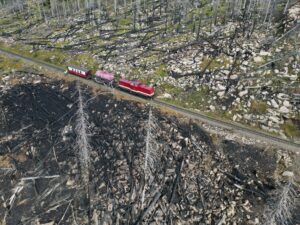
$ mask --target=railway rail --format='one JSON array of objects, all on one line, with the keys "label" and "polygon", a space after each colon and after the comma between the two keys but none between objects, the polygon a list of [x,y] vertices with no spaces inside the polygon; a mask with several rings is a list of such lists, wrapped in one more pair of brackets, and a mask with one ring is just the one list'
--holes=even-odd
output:
[{"label": "railway rail", "polygon": [[[189,110],[169,103],[164,102],[155,98],[151,100],[147,100],[138,96],[134,96],[128,93],[127,92],[101,85],[90,80],[87,80],[79,77],[75,77],[80,81],[90,86],[99,87],[112,90],[123,94],[142,102],[149,102],[153,105],[160,108],[166,108],[170,110],[185,116],[189,118],[196,119],[200,121],[208,124],[214,126],[222,128],[227,129],[231,132],[243,135],[247,137],[259,140],[265,142],[270,145],[279,147],[285,150],[293,152],[300,153],[300,144],[293,142],[290,140],[283,139],[264,132],[255,130],[237,123],[230,122],[226,121],[200,113]],[[14,53],[4,49],[0,49],[0,54],[8,56],[8,57],[23,60],[24,62],[33,63],[39,65],[56,72],[61,72],[62,78],[66,76],[63,72],[65,71],[65,68],[58,66],[36,59]]]}]

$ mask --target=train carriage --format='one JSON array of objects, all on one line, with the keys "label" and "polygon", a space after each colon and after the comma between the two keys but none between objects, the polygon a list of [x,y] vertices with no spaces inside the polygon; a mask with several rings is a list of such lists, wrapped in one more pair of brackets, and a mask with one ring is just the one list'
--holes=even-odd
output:
[{"label": "train carriage", "polygon": [[98,70],[99,71],[96,71],[94,80],[98,83],[102,84],[106,84],[110,86],[113,86],[114,84],[114,74],[110,73],[106,71],[102,71]]},{"label": "train carriage", "polygon": [[145,96],[150,97],[154,96],[155,91],[153,87],[150,87],[143,84],[139,81],[133,81],[122,79],[120,79],[118,85],[121,88],[137,94]]},{"label": "train carriage", "polygon": [[75,66],[71,65],[67,67],[67,72],[74,75],[84,78],[90,78],[91,74],[92,74],[91,71],[92,70],[89,70]]}]

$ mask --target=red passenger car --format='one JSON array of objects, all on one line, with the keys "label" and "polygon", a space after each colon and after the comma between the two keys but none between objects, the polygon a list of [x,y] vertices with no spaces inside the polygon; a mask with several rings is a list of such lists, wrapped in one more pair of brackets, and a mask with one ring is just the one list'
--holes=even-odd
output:
[{"label": "red passenger car", "polygon": [[151,87],[145,85],[138,81],[133,81],[122,79],[120,79],[118,85],[120,88],[125,89],[132,92],[142,95],[146,96],[151,97],[154,95],[155,89]]},{"label": "red passenger car", "polygon": [[68,66],[67,71],[68,73],[84,78],[89,78],[91,75],[91,70],[89,70],[77,67],[78,66]]}]

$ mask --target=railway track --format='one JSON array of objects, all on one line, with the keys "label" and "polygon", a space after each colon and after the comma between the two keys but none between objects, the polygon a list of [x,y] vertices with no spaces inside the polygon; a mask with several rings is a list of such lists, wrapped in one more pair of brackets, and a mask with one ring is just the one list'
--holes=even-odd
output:
[{"label": "railway track", "polygon": [[[146,102],[152,101],[151,102],[153,106],[166,108],[168,109],[190,118],[196,119],[200,121],[208,124],[214,126],[222,128],[227,129],[231,132],[236,133],[255,139],[260,140],[274,146],[276,146],[289,151],[300,153],[300,144],[274,136],[264,132],[251,129],[240,124],[235,123],[222,120],[217,118],[211,117],[201,113],[196,112],[174,105],[161,101],[157,99],[147,100],[138,96],[134,96],[126,92],[117,89],[113,89],[114,92],[118,92],[128,96],[139,101]],[[48,69],[53,70],[57,72],[64,72],[65,68],[61,67],[39,60],[24,56],[2,49],[0,49],[0,53],[7,56],[11,58],[23,60],[24,62],[33,63],[44,67]],[[112,90],[111,88],[101,85],[90,80],[87,80],[79,77],[75,77],[80,81],[90,86],[98,87],[100,86]],[[67,75],[62,74],[62,78]]]}]

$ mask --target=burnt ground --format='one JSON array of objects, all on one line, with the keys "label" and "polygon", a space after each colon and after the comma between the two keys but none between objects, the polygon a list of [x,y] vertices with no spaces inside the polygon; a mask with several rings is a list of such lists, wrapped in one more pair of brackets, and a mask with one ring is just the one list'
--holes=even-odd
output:
[{"label": "burnt ground", "polygon": [[[0,93],[0,219],[0,223],[8,225],[21,224],[220,224],[263,224],[264,211],[275,192],[280,189],[278,180],[274,175],[285,166],[278,163],[278,155],[273,151],[228,140],[218,140],[219,145],[200,127],[193,121],[187,122],[153,109],[153,116],[156,128],[153,137],[158,145],[150,177],[145,179],[144,173],[146,125],[149,113],[149,106],[114,98],[110,94],[92,93],[88,88],[82,87],[88,116],[89,141],[91,145],[89,171],[89,186],[85,186],[81,177],[79,149],[76,145],[76,134],[75,130],[78,105],[78,93],[75,83],[67,83],[42,77],[36,82],[24,82],[24,76],[19,84],[3,88]],[[291,225],[299,223],[300,210],[295,210]],[[142,204],[142,191],[146,187],[144,204]]]}]

